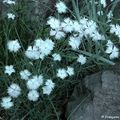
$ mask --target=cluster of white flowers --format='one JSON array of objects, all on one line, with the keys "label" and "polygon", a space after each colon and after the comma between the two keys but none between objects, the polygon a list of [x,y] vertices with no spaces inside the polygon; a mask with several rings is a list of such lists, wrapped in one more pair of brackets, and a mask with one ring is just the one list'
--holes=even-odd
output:
[{"label": "cluster of white flowers", "polygon": [[[20,72],[20,78],[26,81],[26,85],[29,91],[27,96],[29,100],[34,102],[38,100],[39,96],[40,96],[38,90],[40,87],[41,85],[43,92],[43,94],[50,95],[53,90],[55,86],[55,82],[54,84],[51,79],[46,80],[45,84],[43,78],[43,76],[41,75],[37,75],[31,76],[32,74],[29,70],[25,69],[21,71]],[[1,106],[6,109],[8,109],[12,107],[13,105],[12,98],[17,98],[21,93],[21,89],[19,85],[14,83],[13,83],[8,87],[7,92],[9,96],[7,97],[3,97],[1,102]],[[15,71],[13,67],[13,65],[9,65],[11,66],[5,66],[5,70],[4,73],[9,75],[9,76],[13,73],[15,73]],[[70,67],[69,70],[70,72]]]},{"label": "cluster of white flowers", "polygon": [[20,74],[23,80],[24,78],[26,80],[26,84],[29,91],[28,95],[28,99],[31,101],[37,101],[38,100],[40,95],[39,94],[38,90],[40,87],[41,86],[43,90],[43,94],[47,94],[47,95],[51,94],[52,90],[54,89],[55,83],[51,82],[53,81],[49,79],[50,80],[46,80],[45,85],[44,84],[43,76],[41,75],[35,75],[31,77],[30,78],[31,74],[28,70],[23,70],[25,71],[21,71]]},{"label": "cluster of white flowers", "polygon": [[[30,91],[29,91],[28,95],[28,99],[31,101],[37,101],[39,97],[39,92],[37,90],[39,87],[43,85],[43,76],[39,75],[40,76],[33,76],[33,78],[27,81],[27,86]],[[47,79],[49,80],[46,80],[45,84],[42,88],[43,90],[43,94],[45,94],[50,95],[53,89],[54,89],[55,83],[53,83],[51,79]]]},{"label": "cluster of white flowers", "polygon": [[[29,89],[28,98],[30,101],[37,101],[39,97],[40,96],[38,91],[37,91],[40,87],[41,86],[43,90],[43,94],[47,94],[47,95],[51,94],[52,90],[54,89],[55,83],[53,83],[51,79],[47,80],[46,81],[44,86],[44,82],[43,77],[42,75],[35,75],[31,77],[29,77],[29,78],[26,82],[27,88]],[[29,76],[31,75],[30,73]],[[28,75],[27,76],[28,78]]]},{"label": "cluster of white flowers", "polygon": [[119,56],[119,49],[115,46],[111,40],[108,40],[107,45],[106,44],[107,48],[105,52],[108,54],[109,54],[110,59],[118,58]]},{"label": "cluster of white flowers", "polygon": [[[47,80],[46,81],[44,86],[44,82],[43,77],[42,75],[33,75],[32,77],[32,73],[27,69],[23,69],[25,70],[20,71],[20,78],[26,81],[26,85],[29,91],[27,96],[30,101],[37,101],[40,95],[39,94],[38,90],[40,87],[41,86],[44,94],[50,95],[50,94],[54,88],[55,84],[56,83],[53,83],[51,79]],[[36,39],[33,46],[29,46],[27,50],[25,51],[25,55],[29,58],[34,60],[39,59],[39,58],[44,59],[44,57],[50,54],[54,47],[54,42],[52,40],[48,39],[44,40],[40,39]],[[18,84],[13,83],[8,88],[7,92],[10,97],[9,100],[3,98],[2,103],[1,101],[1,106],[7,109],[13,106],[13,102],[11,102],[11,98],[17,98],[21,93],[21,89]],[[18,41],[19,40],[9,40],[7,43],[7,48],[10,52],[17,53],[18,51],[21,47]],[[13,73],[15,73],[15,68],[14,70],[13,65],[6,65],[5,68],[4,73],[9,75],[9,76]],[[61,61],[61,57],[60,54],[54,53],[52,56],[54,61]],[[6,103],[7,102],[9,103]]]},{"label": "cluster of white flowers", "polygon": [[3,97],[1,102],[1,106],[5,109],[8,109],[12,107],[13,105],[14,107],[14,103],[12,102],[12,98],[17,98],[21,93],[21,89],[18,84],[13,83],[8,87],[7,92],[9,96],[7,97]]},{"label": "cluster of white flowers", "polygon": [[63,68],[59,68],[57,71],[57,77],[61,78],[63,80],[64,79],[69,75],[70,76],[74,75],[74,68],[69,66],[68,65],[67,70]]},{"label": "cluster of white flowers", "polygon": [[[38,90],[40,87],[41,86],[43,91],[43,95],[44,94],[50,95],[53,90],[55,86],[55,82],[54,84],[51,79],[46,80],[45,85],[44,84],[43,76],[42,75],[38,75],[30,76],[33,74],[26,69],[22,71],[20,71],[20,75],[21,79],[22,79],[26,81],[26,85],[29,91],[28,94],[28,96],[27,96],[30,101],[37,101],[40,95],[39,94]],[[13,83],[8,87],[7,92],[10,97],[8,97],[2,98],[1,106],[5,108],[6,109],[8,109],[12,107],[13,106],[13,102],[11,102],[12,98],[17,98],[21,93],[21,89],[18,84]],[[14,71],[12,64],[10,67],[12,68],[8,68],[7,71],[5,69],[5,73],[9,74],[10,76],[12,72],[15,72],[15,69]],[[72,71],[69,67],[69,73],[72,74],[71,71]],[[8,65],[7,67],[9,67]]]},{"label": "cluster of white flowers", "polygon": [[36,60],[39,59],[44,59],[44,57],[50,54],[54,47],[54,42],[50,39],[46,39],[45,41],[41,39],[36,39],[33,46],[29,46],[25,53],[26,56],[30,59]]},{"label": "cluster of white flowers", "polygon": [[[92,38],[93,41],[104,40],[105,38],[104,36],[99,33],[97,24],[94,21],[90,20],[86,19],[88,18],[81,17],[80,21],[78,22],[75,20],[69,19],[71,18],[66,18],[62,21],[60,21],[60,20],[53,17],[50,17],[48,21],[47,22],[48,26],[49,24],[51,28],[50,34],[51,36],[55,36],[56,39],[60,39],[66,36],[66,33],[73,33],[73,36],[71,37],[70,38],[70,45],[75,44],[76,47],[75,48],[73,47],[74,49],[79,46],[80,42],[80,39],[81,40],[83,36]],[[74,36],[74,34],[77,33],[79,37]],[[75,40],[75,41],[72,39],[79,39],[79,40]]]},{"label": "cluster of white flowers", "polygon": [[51,94],[52,90],[54,89],[55,83],[53,83],[51,79],[47,80],[46,81],[44,86],[44,83],[43,76],[41,75],[35,75],[31,77],[29,77],[29,78],[26,82],[27,88],[29,89],[28,98],[30,101],[37,101],[40,95],[39,94],[38,90],[40,87],[41,86],[43,90],[43,94],[47,94],[47,95]]},{"label": "cluster of white flowers", "polygon": [[120,25],[116,24],[116,25],[111,24],[110,27],[110,32],[113,33],[120,38]]},{"label": "cluster of white flowers", "polygon": [[94,20],[89,20],[86,18],[84,18],[80,20],[81,25],[82,27],[82,31],[81,32],[85,33],[83,34],[85,37],[89,37],[92,38],[93,41],[105,40],[105,39],[104,35],[101,35],[98,31],[98,27],[96,23],[97,22],[92,21]]},{"label": "cluster of white flowers", "polygon": [[[37,101],[39,97],[39,93],[37,91],[38,88],[43,85],[43,76],[39,75],[40,76],[33,76],[33,78],[29,80],[28,79],[27,86],[29,90],[30,88],[30,90],[28,94],[28,99],[31,101]],[[45,94],[49,95],[52,91],[53,90],[55,85],[52,81],[53,80],[46,80],[45,84],[42,88],[43,90],[43,94]]]},{"label": "cluster of white flowers", "polygon": [[[106,39],[105,38],[100,32],[98,24],[94,21],[87,18],[88,17],[81,16],[79,20],[73,19],[70,17],[65,18],[61,19],[61,20],[51,16],[48,20],[46,24],[50,26],[50,33],[51,39],[48,38],[44,40],[40,38],[35,40],[34,41],[27,49],[24,53],[24,54],[28,59],[29,63],[34,67],[34,63],[36,59],[37,60],[41,62],[45,59],[45,57],[49,56],[48,58],[50,61],[49,57],[52,57],[52,62],[60,63],[56,71],[56,77],[61,79],[63,80],[74,75],[75,73],[74,67],[69,66],[62,68],[64,67],[59,66],[64,58],[62,58],[63,51],[54,51],[52,50],[56,47],[57,41],[56,40],[62,40],[58,42],[61,42],[61,46],[59,47],[63,46],[62,43],[63,38],[65,38],[65,47],[67,48],[67,44],[69,48],[70,49],[65,49],[65,53],[69,50],[69,52],[74,52],[77,54],[80,49],[83,42],[89,39],[93,41],[90,43],[95,43]],[[34,102],[38,100],[41,94],[50,95],[53,90],[55,87],[55,83],[53,82],[51,77],[44,80],[44,76],[42,74],[32,73],[32,70],[29,69],[25,67],[24,69],[20,70],[19,75],[20,79],[22,79],[26,86],[28,91],[27,98],[29,100]],[[1,106],[6,109],[12,108],[13,104],[12,99],[18,98],[21,94],[22,90],[18,84],[14,83],[13,83],[7,88],[8,97],[3,97],[2,99]],[[107,53],[108,54],[110,59],[118,58],[119,56],[119,50],[110,39],[107,41],[105,53]],[[20,50],[21,46],[18,40],[17,39],[15,40],[9,40],[7,43],[7,49],[11,52],[16,53]],[[59,1],[55,6],[59,14],[65,13],[69,10],[68,9],[64,2]],[[117,23],[117,25],[110,24],[110,33],[113,33],[120,38],[120,27]],[[83,65],[86,63],[88,58],[84,55],[82,54],[78,54],[76,61],[78,64]],[[13,73],[15,73],[15,69],[14,69],[13,65],[6,65],[4,71],[5,74],[8,74],[8,78]],[[113,16],[112,12],[110,11],[107,16],[108,18],[108,22],[106,23],[112,22],[110,21]],[[3,3],[11,4],[15,4],[15,1],[11,0],[4,0]],[[11,13],[8,13],[7,15],[9,19],[14,19],[15,15]],[[102,7],[106,7],[106,0],[101,0],[100,3],[104,6]],[[97,15],[103,15],[103,11],[98,11]],[[52,38],[52,37],[56,37],[55,38],[54,42]],[[35,60],[34,61],[31,62],[31,60]],[[73,57],[76,58],[76,55]],[[42,92],[40,91],[38,90],[42,90]],[[101,41],[100,44],[102,43]],[[80,52],[83,53],[85,52]]]}]

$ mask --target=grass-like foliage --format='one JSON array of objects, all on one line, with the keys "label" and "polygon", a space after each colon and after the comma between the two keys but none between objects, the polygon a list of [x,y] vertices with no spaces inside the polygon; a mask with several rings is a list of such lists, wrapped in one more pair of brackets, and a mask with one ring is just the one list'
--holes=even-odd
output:
[{"label": "grass-like foliage", "polygon": [[120,12],[117,12],[117,8],[120,0],[113,0],[109,3],[106,2],[106,0],[82,0],[78,2],[78,0],[71,0],[68,6],[62,1],[58,1],[55,5],[56,10],[53,15],[46,17],[46,21],[40,22],[31,21],[25,14],[27,4],[23,1],[11,0],[3,0],[2,3],[5,7],[6,10],[4,10],[0,17],[0,85],[0,115],[1,119],[8,120],[60,120],[62,115],[64,111],[63,109],[65,105],[67,100],[70,96],[76,84],[81,83],[81,89],[83,89],[83,93],[84,95],[83,82],[81,78],[86,77],[85,76],[115,64],[119,59],[120,35]]}]

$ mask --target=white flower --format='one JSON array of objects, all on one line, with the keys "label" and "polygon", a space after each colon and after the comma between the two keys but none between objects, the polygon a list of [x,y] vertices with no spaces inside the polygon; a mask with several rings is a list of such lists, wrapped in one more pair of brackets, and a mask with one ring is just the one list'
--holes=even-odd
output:
[{"label": "white flower", "polygon": [[113,33],[120,38],[120,25],[116,24],[116,25],[111,24],[113,25],[110,25],[110,32]]},{"label": "white flower", "polygon": [[8,19],[10,19],[14,20],[15,19],[15,15],[12,13],[8,13],[7,15]]},{"label": "white flower", "polygon": [[108,40],[106,46],[113,46],[114,45],[112,41],[110,40]]},{"label": "white flower", "polygon": [[9,65],[5,66],[5,71],[3,72],[9,75],[10,75],[16,71],[14,70],[13,65],[11,65],[7,66]]},{"label": "white flower", "polygon": [[7,46],[8,50],[11,52],[17,52],[21,47],[18,41],[19,40],[10,40],[12,41],[8,41]]},{"label": "white flower", "polygon": [[79,37],[70,37],[69,44],[72,48],[74,50],[79,49],[80,44],[81,42],[81,38]]},{"label": "white flower", "polygon": [[69,76],[75,75],[74,74],[74,68],[70,67],[67,67],[67,72]]},{"label": "white flower", "polygon": [[78,57],[77,62],[81,63],[81,65],[85,64],[87,59],[86,58],[86,57],[82,55],[78,55],[80,56]]},{"label": "white flower", "polygon": [[110,55],[110,59],[118,58],[119,56],[119,49],[115,46],[114,46],[111,54]]},{"label": "white flower", "polygon": [[66,18],[65,17],[64,22],[61,23],[61,26],[65,32],[69,33],[70,32],[71,33],[72,32],[74,28],[73,27],[73,20],[70,19],[70,18]]},{"label": "white flower", "polygon": [[60,20],[55,18],[51,16],[50,18],[49,16],[49,20],[47,22],[48,26],[49,24],[51,28],[54,29],[59,29],[60,27]]},{"label": "white flower", "polygon": [[60,2],[56,4],[56,6],[58,13],[66,13],[67,9],[67,8],[64,2],[60,1]]},{"label": "white flower", "polygon": [[31,101],[35,101],[33,102],[37,101],[39,97],[39,93],[35,90],[31,90],[32,91],[29,91],[28,95],[28,99]]},{"label": "white flower", "polygon": [[44,42],[42,39],[39,39],[35,40],[35,46],[38,47],[40,54],[41,55],[40,57],[41,59],[41,56],[45,56],[49,55],[53,49],[54,47],[54,42],[50,39],[46,39]]},{"label": "white flower", "polygon": [[95,41],[101,40],[105,40],[105,39],[104,35],[101,35],[98,31],[94,31],[93,35],[92,33],[90,37],[92,37],[92,40]]},{"label": "white flower", "polygon": [[59,40],[64,37],[65,37],[65,33],[62,31],[58,29],[53,29],[55,30],[51,29],[50,34],[50,36],[55,36],[56,39]]},{"label": "white flower", "polygon": [[15,5],[15,1],[13,0],[3,0],[3,3],[6,3],[10,5],[13,4]]},{"label": "white flower", "polygon": [[50,95],[51,91],[52,93],[52,88],[51,88],[47,86],[43,86],[42,90],[43,88],[43,94]]},{"label": "white flower", "polygon": [[54,47],[54,42],[51,41],[53,40],[47,39],[45,40],[43,45],[39,46],[39,48],[42,54],[46,55],[45,56],[49,54],[50,54]]},{"label": "white flower", "polygon": [[105,52],[105,53],[109,54],[112,53],[113,47],[114,46],[108,46]]},{"label": "white flower", "polygon": [[100,16],[103,15],[103,11],[99,11],[96,13]]},{"label": "white flower", "polygon": [[114,45],[112,41],[108,40],[107,45],[106,43],[107,48],[105,52],[105,53],[109,54],[110,59],[118,58],[119,56],[119,49]]},{"label": "white flower", "polygon": [[51,93],[55,86],[55,82],[54,84],[51,79],[48,79],[45,84],[46,85],[42,88],[43,90],[43,94],[45,94],[49,95]]},{"label": "white flower", "polygon": [[[92,21],[94,20],[89,20],[86,18],[81,18],[79,22],[79,24],[80,24],[78,28],[80,28],[79,31],[79,36],[80,34],[82,38],[84,35],[87,39],[88,37],[92,38],[93,41],[103,40],[106,38],[104,36],[99,33],[97,29],[98,27],[96,23],[97,22]],[[77,22],[76,25],[73,25],[77,27]]]},{"label": "white flower", "polygon": [[3,109],[8,109],[12,107],[13,106],[13,102],[10,100],[12,100],[11,97],[4,97],[2,98],[1,107],[5,108]]},{"label": "white flower", "polygon": [[[97,30],[97,26],[96,22],[95,22],[92,20],[87,20],[89,19],[86,20],[87,19],[83,19],[83,21],[80,22],[83,22],[82,25],[83,23],[84,35],[86,36],[90,36],[91,38],[91,35],[95,33]],[[85,20],[85,23],[84,22],[84,20]]]},{"label": "white flower", "polygon": [[112,10],[111,9],[107,15],[109,21],[113,16]]},{"label": "white flower", "polygon": [[33,46],[29,46],[27,50],[25,52],[26,57],[29,57],[27,58],[35,60],[39,59],[40,55],[40,53],[37,47],[35,46],[31,47]]},{"label": "white flower", "polygon": [[106,43],[107,48],[105,52],[109,54],[110,53],[112,53],[112,50],[114,45],[112,41],[110,40],[108,40],[107,45]]},{"label": "white flower", "polygon": [[61,61],[61,57],[60,54],[54,53],[52,56],[54,61]]},{"label": "white flower", "polygon": [[34,76],[33,75],[32,79],[28,80],[27,83],[27,88],[31,90],[35,90],[39,88],[43,83],[43,76],[42,75],[36,76],[38,75]]},{"label": "white flower", "polygon": [[86,18],[84,17],[80,19],[79,24],[83,26],[80,26],[84,29],[88,27],[88,25],[87,25],[89,20]]},{"label": "white flower", "polygon": [[62,30],[60,20],[57,19],[53,17],[49,17],[49,20],[47,22],[48,26],[49,24],[51,28],[50,32],[50,36],[55,36],[55,38],[59,40],[60,39],[63,37],[65,37],[65,34]]},{"label": "white flower", "polygon": [[45,85],[53,89],[55,85],[55,83],[53,83],[51,79],[48,79],[45,83]]},{"label": "white flower", "polygon": [[73,23],[73,30],[74,32],[78,32],[82,34],[81,36],[83,36],[83,34],[82,23],[81,25],[78,21],[74,20]]},{"label": "white flower", "polygon": [[57,72],[57,77],[62,78],[60,79],[65,79],[67,76],[67,71],[64,69],[58,69]]},{"label": "white flower", "polygon": [[20,72],[21,79],[28,80],[31,74],[27,69],[24,70]]},{"label": "white flower", "polygon": [[100,0],[100,3],[104,6],[102,7],[106,7],[107,3],[106,4],[106,0]]},{"label": "white flower", "polygon": [[16,98],[21,94],[21,88],[18,86],[20,85],[18,85],[14,83],[12,84],[8,87],[8,93],[11,97]]},{"label": "white flower", "polygon": [[30,59],[36,60],[40,58],[41,59],[43,60],[45,56],[49,55],[53,49],[54,47],[54,42],[50,39],[46,39],[45,41],[40,38],[41,39],[36,39],[34,43],[34,44],[33,48],[32,46],[29,46],[25,53],[26,56]]}]

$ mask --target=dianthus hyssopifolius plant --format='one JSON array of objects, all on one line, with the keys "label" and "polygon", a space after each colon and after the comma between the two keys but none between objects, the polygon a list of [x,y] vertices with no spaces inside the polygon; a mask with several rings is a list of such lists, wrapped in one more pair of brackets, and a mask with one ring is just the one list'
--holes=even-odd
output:
[{"label": "dianthus hyssopifolius plant", "polygon": [[[114,44],[113,35],[119,42],[120,38],[120,24],[112,24],[113,18],[113,14],[110,10],[108,14],[104,14],[104,12],[99,10],[96,13],[98,20],[100,16],[106,17],[106,25],[108,29],[107,34],[100,29],[100,25],[98,21],[92,20],[89,16],[76,13],[77,15],[72,14],[71,10],[66,6],[64,2],[59,1],[55,6],[60,17],[50,16],[46,24],[49,30],[49,38],[36,38],[25,50],[22,44],[19,39],[13,40],[8,40],[7,45],[8,52],[16,57],[19,53],[19,62],[17,58],[17,63],[12,65],[9,64],[4,67],[4,73],[11,83],[10,84],[7,89],[8,96],[2,98],[1,105],[3,108],[8,109],[14,106],[13,100],[23,95],[21,94],[26,94],[27,99],[34,102],[38,101],[40,97],[46,95],[50,95],[53,90],[54,92],[57,85],[57,81],[61,81],[63,82],[73,76],[77,74],[76,66],[84,66],[88,62],[90,58],[94,58],[97,62],[98,61],[106,62],[113,65],[114,64],[111,60],[119,57],[119,51],[118,46]],[[100,3],[96,1],[95,5],[97,6],[101,5],[103,9],[107,6],[105,0],[101,0]],[[4,4],[15,5],[15,1],[11,0],[4,0],[3,2]],[[7,15],[8,19],[13,20],[17,17],[13,13],[8,13]],[[25,84],[25,88],[27,92],[25,93],[20,85],[20,83]],[[12,79],[18,79],[18,84],[17,81],[13,82],[10,81]],[[16,73],[17,77],[18,78],[14,78]],[[19,63],[20,67],[16,67]],[[76,4],[72,1],[74,6]],[[93,1],[88,1],[91,2]]]}]

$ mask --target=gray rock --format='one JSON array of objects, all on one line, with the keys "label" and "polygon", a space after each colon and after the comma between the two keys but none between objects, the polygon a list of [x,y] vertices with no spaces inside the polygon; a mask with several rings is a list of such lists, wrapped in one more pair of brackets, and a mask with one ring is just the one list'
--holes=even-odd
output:
[{"label": "gray rock", "polygon": [[[88,95],[87,93],[87,97],[82,97],[82,92],[80,89],[77,88],[81,85],[79,85],[76,87],[68,104],[67,111],[67,116],[68,120],[98,120],[107,119],[107,120],[116,118],[116,119],[120,120],[120,75],[118,72],[114,72],[110,70],[111,71],[105,71],[101,72],[88,76],[84,79],[85,83],[85,87],[90,91]],[[79,93],[79,94],[76,94],[76,90]],[[79,95],[80,93],[81,95]]]},{"label": "gray rock", "polygon": [[47,17],[45,16],[49,16],[54,10],[54,6],[55,0],[27,0],[25,1],[26,7],[26,14],[29,19],[29,20],[36,21],[37,21],[37,22],[41,20],[41,21],[45,21],[43,20]]},{"label": "gray rock", "polygon": [[[16,0],[16,5],[19,5],[20,9],[22,9],[21,14],[23,14],[26,18],[27,19],[34,22],[37,22],[41,23],[40,22],[44,23],[45,19],[46,18],[47,18],[54,13],[55,9],[56,0]],[[1,0],[0,1],[0,13],[2,16],[6,16],[6,13],[9,12],[10,12],[10,9],[9,5],[5,4],[3,4]],[[69,0],[64,0],[65,3],[68,3]],[[13,6],[14,8],[14,5]]]},{"label": "gray rock", "polygon": [[[56,9],[55,8],[56,0],[25,0],[26,6],[27,7],[26,11],[27,9],[26,13],[28,14],[26,14],[30,20],[34,21],[38,21],[36,22],[41,21],[43,22],[45,19],[46,18],[47,18],[54,13]],[[68,3],[69,0],[62,0],[66,3]]]}]

